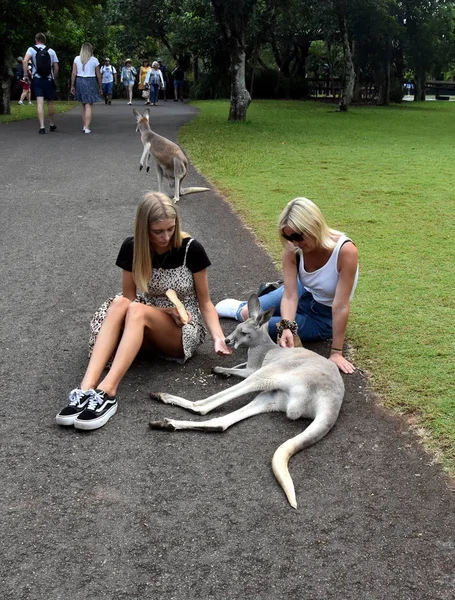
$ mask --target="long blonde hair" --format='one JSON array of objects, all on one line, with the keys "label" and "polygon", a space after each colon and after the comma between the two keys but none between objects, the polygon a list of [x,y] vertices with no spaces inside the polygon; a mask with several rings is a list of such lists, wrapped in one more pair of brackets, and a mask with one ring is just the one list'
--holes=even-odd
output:
[{"label": "long blonde hair", "polygon": [[93,45],[87,42],[84,42],[81,47],[80,52],[80,58],[82,65],[83,70],[85,69],[85,65],[90,59],[93,55]]},{"label": "long blonde hair", "polygon": [[302,197],[298,197],[288,203],[279,218],[278,225],[278,230],[281,241],[284,247],[288,243],[282,235],[283,228],[287,226],[298,232],[305,234],[306,233],[316,240],[317,245],[325,249],[333,249],[336,245],[336,238],[340,236],[341,232],[331,228],[327,224],[319,208],[309,199]]},{"label": "long blonde hair", "polygon": [[136,214],[134,237],[133,276],[137,288],[142,292],[147,292],[148,288],[148,284],[152,276],[153,249],[151,247],[149,233],[150,227],[154,222],[166,219],[175,219],[175,229],[170,241],[170,249],[179,248],[182,244],[183,239],[190,236],[181,230],[180,225],[179,217],[173,202],[167,195],[159,192],[148,192],[139,203]]}]

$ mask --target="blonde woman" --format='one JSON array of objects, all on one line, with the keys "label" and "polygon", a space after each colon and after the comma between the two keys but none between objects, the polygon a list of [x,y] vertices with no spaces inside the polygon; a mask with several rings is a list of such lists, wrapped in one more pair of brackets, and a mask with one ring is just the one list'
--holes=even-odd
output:
[{"label": "blonde woman", "polygon": [[[90,351],[91,357],[80,387],[70,392],[67,405],[56,417],[57,424],[88,430],[101,428],[117,410],[117,388],[141,348],[168,359],[183,363],[192,356],[206,336],[204,321],[214,341],[214,349],[217,354],[226,355],[233,351],[224,343],[225,336],[220,326],[218,316],[209,294],[207,271],[210,261],[202,245],[181,230],[179,218],[173,203],[164,193],[150,192],[144,196],[137,209],[134,234],[123,242],[116,263],[122,270],[123,293],[107,301],[97,312],[91,321]],[[190,316],[189,322],[185,325],[165,294],[168,289],[174,289]],[[103,371],[111,358],[112,363],[109,372],[102,378]]]},{"label": "blonde woman", "polygon": [[82,105],[82,115],[83,132],[87,134],[91,133],[92,108],[93,103],[101,101],[102,89],[102,78],[98,59],[93,56],[93,47],[90,43],[86,42],[81,45],[80,55],[75,57],[71,77],[71,92]]},{"label": "blonde woman", "polygon": [[[269,323],[269,332],[273,339],[280,337],[279,345],[283,347],[294,347],[294,336],[298,335],[302,341],[314,341],[332,338],[330,358],[344,373],[351,373],[355,370],[352,364],[343,357],[343,348],[351,302],[358,280],[358,252],[352,240],[344,234],[328,226],[319,208],[307,198],[296,198],[287,205],[279,217],[278,232],[283,246],[282,261],[284,285],[273,291],[260,297],[262,311],[275,306],[275,313]],[[227,298],[216,305],[219,316],[235,318],[241,321],[248,317],[247,303]]]}]

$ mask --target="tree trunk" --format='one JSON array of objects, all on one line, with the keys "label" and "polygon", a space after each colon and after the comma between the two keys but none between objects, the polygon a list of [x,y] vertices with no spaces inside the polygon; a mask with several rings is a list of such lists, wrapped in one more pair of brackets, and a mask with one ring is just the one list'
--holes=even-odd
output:
[{"label": "tree trunk", "polygon": [[11,49],[10,45],[4,44],[0,46],[0,114],[11,114],[10,97],[12,76],[10,66],[13,61]]},{"label": "tree trunk", "polygon": [[425,89],[426,79],[426,74],[423,72],[417,72],[415,80],[415,94],[414,101],[425,101],[426,97]]},{"label": "tree trunk", "polygon": [[228,120],[233,121],[244,121],[246,118],[246,113],[251,101],[251,97],[246,87],[245,78],[245,67],[246,57],[244,47],[243,40],[239,40],[236,36],[231,36],[231,99],[229,116]]},{"label": "tree trunk", "polygon": [[352,101],[354,91],[355,79],[355,72],[353,58],[349,40],[346,18],[343,16],[340,20],[340,28],[342,33],[344,60],[345,58],[345,81],[337,111],[342,112],[346,112]]}]

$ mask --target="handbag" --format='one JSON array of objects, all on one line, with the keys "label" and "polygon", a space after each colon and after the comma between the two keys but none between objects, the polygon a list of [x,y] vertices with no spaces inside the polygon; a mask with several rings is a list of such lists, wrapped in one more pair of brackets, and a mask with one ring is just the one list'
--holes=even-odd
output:
[{"label": "handbag", "polygon": [[148,99],[150,94],[149,95],[149,90],[144,89],[142,92],[142,98],[147,99]]}]

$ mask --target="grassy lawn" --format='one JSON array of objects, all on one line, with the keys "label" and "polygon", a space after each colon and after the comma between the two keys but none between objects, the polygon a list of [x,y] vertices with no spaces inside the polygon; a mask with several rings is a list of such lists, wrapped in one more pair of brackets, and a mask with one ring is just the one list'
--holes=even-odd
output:
[{"label": "grassy lawn", "polygon": [[424,433],[427,446],[438,453],[445,466],[455,474],[455,432],[454,341],[455,337],[454,262],[455,219],[454,200],[455,103],[408,103],[392,107],[354,107],[346,114],[335,113],[332,106],[314,102],[254,101],[248,111],[246,123],[228,123],[228,101],[194,102],[201,110],[200,117],[182,129],[180,140],[197,167],[229,200],[268,249],[275,260],[280,261],[280,248],[275,229],[278,215],[287,202],[297,196],[307,196],[319,205],[331,226],[347,232],[359,247],[360,277],[347,334],[355,364],[370,374],[372,384],[386,406],[410,417],[410,421]]},{"label": "grassy lawn", "polygon": [[[18,105],[16,101],[11,101],[11,115],[0,115],[0,124],[20,120],[33,119],[37,118],[36,101],[33,100],[33,105],[29,106],[28,104]],[[65,101],[56,101],[54,104],[56,114],[65,112],[79,105],[79,102]],[[45,103],[45,115],[47,115],[47,103]]]}]

